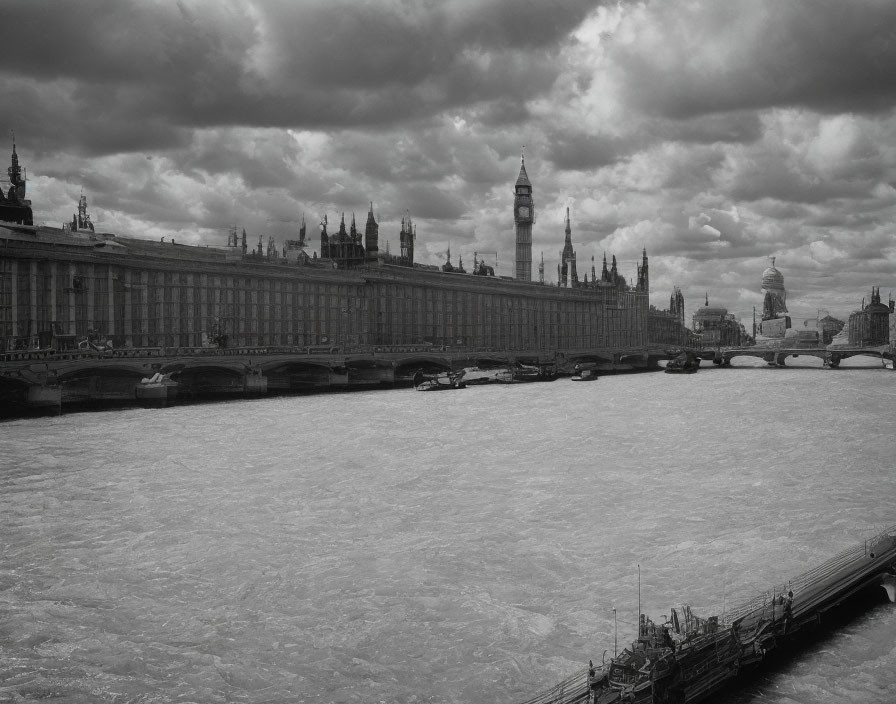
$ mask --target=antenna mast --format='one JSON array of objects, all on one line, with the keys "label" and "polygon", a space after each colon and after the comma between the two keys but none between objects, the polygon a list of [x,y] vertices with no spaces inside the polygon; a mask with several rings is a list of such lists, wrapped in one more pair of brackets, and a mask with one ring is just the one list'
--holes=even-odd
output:
[{"label": "antenna mast", "polygon": [[638,636],[640,639],[641,635],[641,585],[640,570],[640,566],[638,563],[638,629],[639,633]]}]

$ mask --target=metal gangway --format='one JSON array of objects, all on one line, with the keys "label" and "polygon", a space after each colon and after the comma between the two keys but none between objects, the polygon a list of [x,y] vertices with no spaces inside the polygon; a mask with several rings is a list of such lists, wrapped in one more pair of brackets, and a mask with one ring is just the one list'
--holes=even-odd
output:
[{"label": "metal gangway", "polygon": [[850,590],[867,575],[879,574],[879,570],[869,558],[873,559],[875,546],[884,546],[890,553],[895,549],[896,526],[891,526],[877,535],[842,551],[819,565],[791,579],[785,584],[776,585],[739,606],[720,614],[719,623],[727,626],[751,616],[773,617],[776,598],[790,591],[794,592],[793,617],[818,609],[829,599],[840,596],[840,592]]},{"label": "metal gangway", "polygon": [[589,684],[589,668],[583,668],[551,688],[520,704],[574,704],[588,702],[590,693]]},{"label": "metal gangway", "polygon": [[[775,622],[775,607],[777,598],[789,592],[793,591],[792,618],[813,618],[825,608],[886,574],[890,575],[890,588],[896,593],[896,581],[887,570],[896,558],[896,524],[861,543],[844,550],[817,566],[793,578],[784,584],[776,585],[740,605],[720,614],[719,625],[723,628],[730,628],[734,623],[751,620]],[[593,671],[590,667],[581,669],[553,687],[520,704],[572,704],[590,702],[590,677]]]}]

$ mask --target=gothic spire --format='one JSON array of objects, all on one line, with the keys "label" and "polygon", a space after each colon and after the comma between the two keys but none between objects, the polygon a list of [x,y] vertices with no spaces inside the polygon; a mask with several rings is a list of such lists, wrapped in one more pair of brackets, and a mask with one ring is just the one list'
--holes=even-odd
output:
[{"label": "gothic spire", "polygon": [[524,161],[524,157],[521,157],[521,165],[519,175],[515,185],[516,187],[525,186],[531,188],[531,183],[528,177],[525,166]]}]

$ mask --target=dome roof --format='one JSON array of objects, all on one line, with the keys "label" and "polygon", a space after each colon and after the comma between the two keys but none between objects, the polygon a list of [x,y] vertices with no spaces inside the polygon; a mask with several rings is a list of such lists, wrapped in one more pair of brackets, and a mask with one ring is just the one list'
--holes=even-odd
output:
[{"label": "dome roof", "polygon": [[868,304],[864,309],[866,313],[883,314],[889,314],[890,311],[887,305],[879,302]]},{"label": "dome roof", "polygon": [[775,261],[775,257],[771,257],[771,265],[762,273],[762,289],[784,289],[784,278],[780,271],[776,269],[774,265]]},{"label": "dome roof", "polygon": [[723,307],[709,306],[705,306],[700,308],[696,311],[695,315],[699,316],[716,317],[725,317],[728,313],[727,309]]}]

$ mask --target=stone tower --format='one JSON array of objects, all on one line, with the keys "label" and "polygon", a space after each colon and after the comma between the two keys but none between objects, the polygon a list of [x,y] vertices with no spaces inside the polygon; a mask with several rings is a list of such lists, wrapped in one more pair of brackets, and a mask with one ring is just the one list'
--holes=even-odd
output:
[{"label": "stone tower", "polygon": [[515,263],[515,279],[522,281],[531,281],[532,265],[532,226],[535,220],[534,203],[532,196],[532,185],[528,178],[524,162],[524,157],[521,157],[521,166],[515,186],[514,197],[514,214],[516,238]]},{"label": "stone tower", "polygon": [[569,210],[568,206],[566,210],[565,229],[565,236],[564,247],[561,254],[560,285],[563,287],[573,288],[578,284],[578,280],[576,266],[576,254],[573,248],[571,238],[571,226],[570,219]]},{"label": "stone tower", "polygon": [[366,258],[370,261],[376,261],[378,256],[378,224],[375,219],[371,201],[365,226],[365,240]]},{"label": "stone tower", "polygon": [[400,264],[411,267],[414,265],[414,242],[416,238],[416,225],[412,223],[409,211],[406,211],[406,215],[402,217],[402,222],[400,234]]},{"label": "stone tower", "polygon": [[648,258],[646,252],[646,248],[643,248],[642,253],[642,262],[637,268],[637,290],[642,292],[649,293],[649,269]]}]

